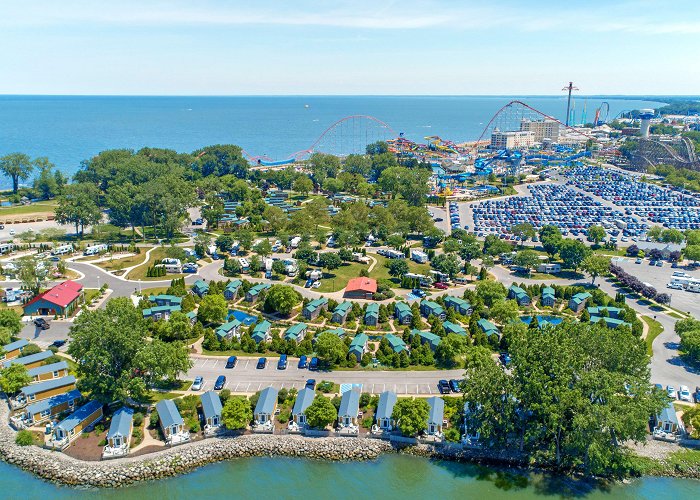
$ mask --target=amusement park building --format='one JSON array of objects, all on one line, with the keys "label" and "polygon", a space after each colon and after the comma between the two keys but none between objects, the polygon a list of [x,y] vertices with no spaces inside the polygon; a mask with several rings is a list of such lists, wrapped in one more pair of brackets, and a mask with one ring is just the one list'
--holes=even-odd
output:
[{"label": "amusement park building", "polygon": [[491,136],[491,148],[499,150],[506,149],[528,148],[535,144],[534,133],[529,131],[512,131],[502,132],[495,128]]},{"label": "amusement park building", "polygon": [[560,125],[557,121],[551,120],[543,120],[535,121],[523,119],[520,124],[520,131],[532,132],[534,135],[534,142],[541,142],[546,138],[551,139],[552,142],[557,142],[559,138],[560,133],[559,129]]}]

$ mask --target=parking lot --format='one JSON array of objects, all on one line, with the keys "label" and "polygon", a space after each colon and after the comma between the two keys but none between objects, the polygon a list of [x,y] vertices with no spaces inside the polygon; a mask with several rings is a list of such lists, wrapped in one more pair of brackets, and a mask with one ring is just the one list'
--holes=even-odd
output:
[{"label": "parking lot", "polygon": [[254,393],[270,385],[278,389],[287,388],[302,389],[308,379],[314,379],[318,382],[326,380],[340,384],[347,383],[362,384],[362,391],[378,394],[386,390],[391,390],[399,394],[429,395],[438,393],[437,384],[439,379],[461,379],[464,374],[463,370],[448,370],[436,372],[416,372],[374,370],[356,371],[351,370],[321,371],[312,371],[297,368],[299,358],[289,358],[287,370],[277,370],[277,358],[268,357],[267,367],[263,369],[256,369],[257,358],[247,358],[239,357],[237,365],[231,369],[225,369],[226,357],[194,358],[194,365],[187,374],[187,379],[192,380],[197,376],[202,376],[205,381],[204,390],[213,388],[214,381],[220,374],[227,377],[225,388],[235,393]]}]

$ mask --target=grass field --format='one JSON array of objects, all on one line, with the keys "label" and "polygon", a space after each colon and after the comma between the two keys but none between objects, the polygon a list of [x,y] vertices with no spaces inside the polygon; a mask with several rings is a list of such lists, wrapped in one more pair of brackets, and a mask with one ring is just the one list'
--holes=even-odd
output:
[{"label": "grass field", "polygon": [[[185,276],[184,274],[167,274],[166,276],[158,277],[147,277],[146,275],[149,267],[153,266],[156,262],[161,260],[167,256],[166,253],[167,249],[162,247],[158,247],[150,253],[149,260],[130,271],[128,275],[128,279],[133,280],[141,280],[152,281],[169,280]],[[142,248],[142,254],[137,257],[141,257],[137,262],[143,261],[145,253]]]},{"label": "grass field", "polygon": [[645,341],[647,347],[647,351],[648,355],[652,356],[652,345],[654,340],[659,334],[663,332],[663,326],[657,321],[651,318],[646,316],[642,316],[642,320],[646,323],[649,328]]},{"label": "grass field", "polygon": [[0,220],[4,220],[4,218],[18,216],[41,214],[52,214],[57,204],[57,202],[53,200],[43,201],[32,203],[28,205],[18,205],[10,207],[0,207]]}]

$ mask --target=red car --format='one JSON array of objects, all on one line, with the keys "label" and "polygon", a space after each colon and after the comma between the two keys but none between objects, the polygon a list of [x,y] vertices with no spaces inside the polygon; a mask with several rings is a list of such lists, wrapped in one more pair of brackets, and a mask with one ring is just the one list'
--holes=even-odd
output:
[{"label": "red car", "polygon": [[436,282],[435,284],[434,282],[434,287],[441,290],[445,290],[448,289],[448,285],[444,283],[440,282]]}]

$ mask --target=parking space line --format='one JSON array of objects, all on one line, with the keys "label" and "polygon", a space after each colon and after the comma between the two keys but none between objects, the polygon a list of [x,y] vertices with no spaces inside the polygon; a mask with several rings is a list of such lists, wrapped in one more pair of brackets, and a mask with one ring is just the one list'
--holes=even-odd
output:
[{"label": "parking space line", "polygon": [[246,391],[244,392],[250,392],[249,389],[251,384],[249,382],[246,387]]},{"label": "parking space line", "polygon": [[283,381],[280,388],[283,389],[285,384]]},{"label": "parking space line", "polygon": [[263,383],[259,383],[258,388],[257,390],[260,391],[262,384]]},{"label": "parking space line", "polygon": [[426,384],[428,388],[428,393],[431,394],[432,394],[432,390],[431,389],[430,384]]},{"label": "parking space line", "polygon": [[246,363],[245,368],[247,369],[250,362],[249,358],[247,361],[246,359]]},{"label": "parking space line", "polygon": [[238,388],[240,384],[241,383],[237,383],[233,392],[238,392]]},{"label": "parking space line", "polygon": [[405,389],[405,394],[408,394],[408,384],[406,384]]},{"label": "parking space line", "polygon": [[374,390],[375,385],[373,382],[372,387],[371,393],[373,394],[375,393]]}]

